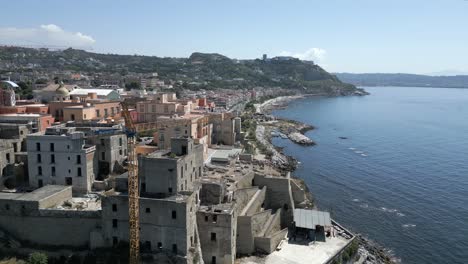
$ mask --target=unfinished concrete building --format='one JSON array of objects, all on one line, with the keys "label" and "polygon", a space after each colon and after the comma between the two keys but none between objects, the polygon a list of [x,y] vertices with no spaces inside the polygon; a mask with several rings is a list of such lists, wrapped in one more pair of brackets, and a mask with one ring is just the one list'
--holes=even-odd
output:
[{"label": "unfinished concrete building", "polygon": [[238,140],[238,136],[241,132],[241,121],[239,117],[235,117],[232,113],[228,112],[226,113],[214,113],[210,114],[210,123],[213,125],[212,140],[211,139],[212,144],[229,145],[234,145]]},{"label": "unfinished concrete building", "polygon": [[235,203],[225,203],[209,206],[201,206],[197,213],[197,221],[198,231],[200,239],[203,258],[204,262],[213,264],[220,263],[232,264],[235,261],[236,255],[237,218],[234,212]]},{"label": "unfinished concrete building", "polygon": [[201,177],[203,168],[203,145],[194,143],[193,139],[187,138],[172,138],[171,141],[172,142],[170,151],[166,150],[157,151],[145,156],[139,157],[139,171],[141,186],[141,192],[156,193],[163,195],[167,195],[174,194],[181,191],[188,191],[193,190],[193,185],[196,180]]},{"label": "unfinished concrete building", "polygon": [[77,130],[85,132],[86,136],[86,143],[96,146],[97,164],[97,169],[96,180],[105,180],[109,175],[122,173],[122,165],[127,155],[127,137],[123,131],[119,128],[106,127],[96,128],[87,127],[85,128],[81,127]]},{"label": "unfinished concrete building", "polygon": [[96,174],[95,159],[96,146],[86,144],[84,132],[77,132],[75,128],[65,127],[53,127],[47,129],[45,133],[39,133],[28,135],[27,140],[29,179],[29,184],[31,187],[38,188],[48,184],[67,185],[72,186],[75,193],[87,193],[91,191],[93,182]]}]

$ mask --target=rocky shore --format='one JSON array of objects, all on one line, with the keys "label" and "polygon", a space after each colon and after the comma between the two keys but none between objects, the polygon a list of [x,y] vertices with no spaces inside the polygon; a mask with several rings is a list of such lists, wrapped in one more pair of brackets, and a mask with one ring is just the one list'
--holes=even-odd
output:
[{"label": "rocky shore", "polygon": [[[284,138],[288,138],[295,143],[308,146],[316,144],[313,140],[304,135],[305,132],[314,129],[314,127],[297,121],[274,117],[270,115],[257,125],[256,132],[257,139],[267,150],[271,155],[271,161],[272,165],[281,170],[294,171],[297,166],[297,161],[294,157],[286,156],[277,148],[271,142],[271,136],[280,136]],[[353,263],[366,264],[383,264],[400,263],[400,260],[393,255],[392,252],[384,248],[372,241],[361,235],[357,234],[356,238],[359,244],[358,252]],[[261,104],[255,106],[257,115],[268,115],[273,109],[284,108],[287,104],[293,100],[299,99],[305,97],[302,95],[300,96],[284,96],[269,100]],[[366,91],[359,91],[359,96],[366,95]]]}]

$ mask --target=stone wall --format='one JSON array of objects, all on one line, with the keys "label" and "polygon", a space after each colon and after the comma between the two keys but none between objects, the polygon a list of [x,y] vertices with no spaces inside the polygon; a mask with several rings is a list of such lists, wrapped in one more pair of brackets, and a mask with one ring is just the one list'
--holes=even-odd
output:
[{"label": "stone wall", "polygon": [[270,217],[271,217],[271,210],[267,210],[250,216],[238,216],[238,226],[237,230],[238,234],[237,239],[237,252],[240,254],[252,254],[255,250],[254,237],[259,235]]},{"label": "stone wall", "polygon": [[257,191],[253,197],[250,200],[243,210],[242,209],[241,215],[252,215],[260,211],[264,206],[265,197],[267,188],[263,187],[262,189]]},{"label": "stone wall", "polygon": [[281,240],[285,239],[286,233],[287,235],[288,229],[286,228],[281,230],[280,230],[275,233],[270,237],[255,237],[254,244],[255,242],[255,249],[260,252],[268,254],[272,253],[276,248],[281,241]]},{"label": "stone wall", "polygon": [[237,189],[234,193],[234,199],[236,203],[236,207],[235,208],[236,214],[240,214],[244,208],[259,189],[258,187],[250,187],[252,188]]},{"label": "stone wall", "polygon": [[29,243],[35,245],[46,246],[77,247],[88,248],[90,244],[90,231],[101,226],[101,216],[100,211],[77,211],[53,209],[41,209],[37,210],[32,208],[38,206],[28,202],[19,202],[15,204],[10,201],[8,211],[5,202],[0,203],[0,228],[20,241]]},{"label": "stone wall", "polygon": [[267,192],[265,202],[266,204],[266,208],[277,209],[282,208],[283,210],[281,217],[281,225],[284,227],[288,226],[293,220],[293,214],[294,204],[291,189],[290,181],[291,181],[289,177],[278,177],[268,176],[256,174],[254,180],[254,185],[261,187],[267,186]]}]

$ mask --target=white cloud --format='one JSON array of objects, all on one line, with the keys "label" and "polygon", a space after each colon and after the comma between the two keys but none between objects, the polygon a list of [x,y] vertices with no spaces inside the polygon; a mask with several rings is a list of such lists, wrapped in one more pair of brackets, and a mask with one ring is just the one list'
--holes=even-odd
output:
[{"label": "white cloud", "polygon": [[326,56],[326,50],[319,48],[311,48],[302,53],[296,53],[288,51],[282,51],[279,56],[289,56],[297,58],[301,60],[310,60],[317,61],[319,62],[324,60]]},{"label": "white cloud", "polygon": [[78,32],[72,32],[64,30],[60,27],[54,24],[49,24],[47,25],[41,25],[36,28],[26,28],[4,27],[0,27],[0,44],[9,45],[53,45],[71,47],[79,48],[92,46],[96,41],[91,36]]}]

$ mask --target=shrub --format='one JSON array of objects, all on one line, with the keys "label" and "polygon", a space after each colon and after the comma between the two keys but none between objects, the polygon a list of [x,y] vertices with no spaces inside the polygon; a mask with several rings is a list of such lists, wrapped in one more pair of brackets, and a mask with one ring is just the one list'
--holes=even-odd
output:
[{"label": "shrub", "polygon": [[48,259],[46,254],[38,252],[31,253],[28,259],[28,263],[31,264],[46,264],[48,263]]}]

